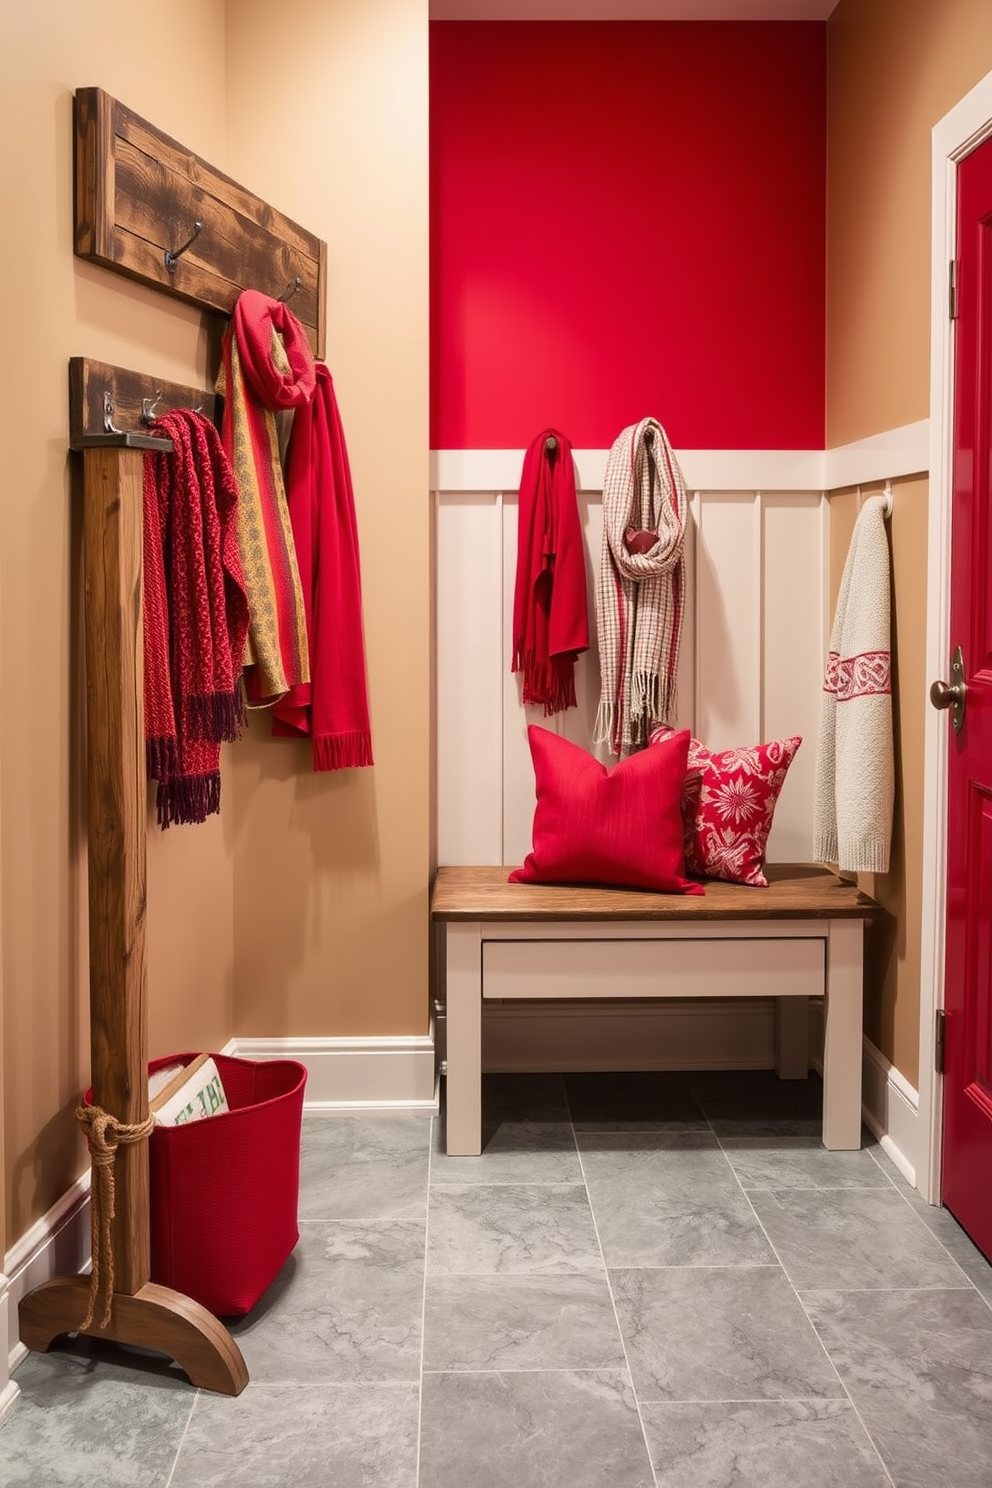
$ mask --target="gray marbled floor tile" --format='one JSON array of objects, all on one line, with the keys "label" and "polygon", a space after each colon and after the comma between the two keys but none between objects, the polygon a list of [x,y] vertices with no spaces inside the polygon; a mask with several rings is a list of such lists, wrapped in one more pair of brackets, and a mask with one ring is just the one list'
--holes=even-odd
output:
[{"label": "gray marbled floor tile", "polygon": [[625,1371],[456,1374],[424,1375],[419,1488],[521,1488],[651,1488],[653,1480],[635,1403]]},{"label": "gray marbled floor tile", "polygon": [[967,1271],[987,1269],[992,1277],[992,1267],[951,1213],[947,1208],[928,1204],[916,1190],[909,1190],[905,1197],[913,1210],[958,1263]]},{"label": "gray marbled floor tile", "polygon": [[962,1269],[966,1277],[990,1306],[992,1306],[992,1264],[977,1247],[949,1210],[940,1205],[930,1205],[923,1197],[903,1176],[883,1151],[879,1149],[873,1154],[886,1174],[891,1176],[913,1211],[940,1242]]},{"label": "gray marbled floor tile", "polygon": [[170,1488],[283,1488],[288,1484],[302,1488],[416,1488],[419,1386],[412,1383],[400,1385],[278,1387],[251,1384],[235,1402],[205,1394],[199,1400],[180,1452]]},{"label": "gray marbled floor tile", "polygon": [[736,1265],[774,1263],[774,1257],[760,1226],[727,1161],[711,1134],[684,1133],[611,1135],[579,1133],[578,1141],[590,1197],[607,1266]]},{"label": "gray marbled floor tile", "polygon": [[890,1480],[853,1407],[845,1400],[754,1402],[733,1404],[679,1403],[642,1405],[642,1415],[659,1488],[816,1488],[890,1488]]},{"label": "gray marbled floor tile", "polygon": [[704,1109],[715,1102],[765,1110],[789,1111],[796,1116],[811,1115],[822,1109],[822,1079],[812,1069],[804,1080],[781,1080],[773,1069],[765,1070],[737,1070],[691,1071],[686,1074],[687,1084]]},{"label": "gray marbled floor tile", "polygon": [[863,1139],[862,1146],[870,1152],[873,1159],[899,1190],[910,1196],[915,1195],[920,1196],[914,1185],[910,1182],[884,1150],[880,1143],[869,1133],[868,1140]]},{"label": "gray marbled floor tile", "polygon": [[802,1307],[779,1266],[753,1268],[685,1268],[610,1271],[610,1278],[635,1389],[640,1400],[727,1401],[843,1396],[843,1389]]},{"label": "gray marbled floor tile", "polygon": [[375,1223],[304,1224],[299,1246],[261,1303],[244,1319],[231,1323],[231,1330],[243,1352],[252,1380],[266,1383],[379,1382],[417,1379],[420,1364],[425,1226],[404,1221]]},{"label": "gray marbled floor tile", "polygon": [[787,1188],[872,1188],[892,1189],[888,1177],[874,1161],[868,1151],[827,1151],[818,1133],[788,1134],[777,1136],[721,1137],[721,1145],[744,1189]]},{"label": "gray marbled floor tile", "polygon": [[738,1136],[819,1133],[822,1125],[822,1082],[812,1071],[806,1080],[781,1081],[773,1071],[721,1071],[717,1072],[692,1073],[687,1076],[690,1089],[718,1135]]},{"label": "gray marbled floor tile", "polygon": [[992,1314],[975,1291],[806,1292],[802,1299],[898,1488],[987,1488],[992,1479]]},{"label": "gray marbled floor tile", "polygon": [[577,1130],[593,1131],[698,1130],[707,1128],[706,1120],[683,1074],[675,1072],[566,1073],[564,1080],[571,1116]]},{"label": "gray marbled floor tile", "polygon": [[128,1365],[124,1352],[100,1345],[78,1351],[28,1355],[14,1375],[21,1393],[0,1431],[0,1488],[164,1488],[196,1395],[184,1376],[161,1361],[145,1368]]},{"label": "gray marbled floor tile", "polygon": [[422,1219],[426,1217],[430,1120],[428,1116],[345,1116],[309,1117],[302,1125],[299,1220],[345,1220]]},{"label": "gray marbled floor tile", "polygon": [[579,1184],[505,1184],[497,1185],[432,1186],[428,1235],[427,1268],[430,1274],[517,1272],[524,1273],[568,1273],[602,1271],[602,1262],[585,1188]]},{"label": "gray marbled floor tile", "polygon": [[980,1261],[964,1263],[963,1268],[965,1275],[989,1307],[992,1308],[992,1268],[983,1256]]},{"label": "gray marbled floor tile", "polygon": [[485,1073],[482,1077],[482,1102],[484,1110],[490,1109],[504,1111],[517,1107],[528,1107],[539,1106],[557,1109],[561,1114],[561,1119],[567,1119],[567,1104],[561,1075],[556,1073]]},{"label": "gray marbled floor tile", "polygon": [[624,1354],[605,1274],[566,1276],[428,1276],[426,1291],[424,1368],[431,1371],[561,1369],[625,1367]]},{"label": "gray marbled floor tile", "polygon": [[482,1134],[483,1153],[477,1157],[448,1157],[445,1151],[445,1123],[443,1114],[436,1120],[430,1175],[432,1184],[550,1182],[582,1183],[582,1177],[571,1125],[563,1106],[520,1106],[503,1109],[491,1108],[483,1113]]},{"label": "gray marbled floor tile", "polygon": [[797,1288],[838,1288],[951,1287],[967,1285],[966,1277],[900,1194],[891,1189],[818,1192],[806,1190],[755,1190],[749,1196],[790,1279]]}]

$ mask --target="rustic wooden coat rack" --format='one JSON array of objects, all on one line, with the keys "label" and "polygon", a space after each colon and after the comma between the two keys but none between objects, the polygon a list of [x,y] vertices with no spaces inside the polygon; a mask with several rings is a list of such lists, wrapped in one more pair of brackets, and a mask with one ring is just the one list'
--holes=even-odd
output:
[{"label": "rustic wooden coat rack", "polygon": [[[93,1101],[122,1124],[134,1125],[147,1119],[146,823],[148,810],[143,711],[142,543],[144,451],[172,447],[148,428],[156,412],[191,406],[216,419],[215,395],[84,358],[73,358],[69,370],[70,446],[82,459],[86,658],[91,1060]],[[230,313],[242,289],[253,288],[292,302],[318,356],[324,352],[326,245],[97,88],[77,90],[75,101],[75,253],[215,313]],[[249,1380],[241,1351],[219,1320],[192,1299],[150,1281],[148,1139],[117,1149],[114,1233],[115,1281],[109,1325],[101,1329],[95,1317],[88,1334],[160,1351],[177,1360],[195,1385],[236,1396]],[[31,1293],[20,1303],[20,1338],[27,1347],[44,1351],[61,1334],[80,1331],[88,1306],[88,1277],[56,1277]]]},{"label": "rustic wooden coat rack", "polygon": [[[70,447],[81,452],[83,471],[83,528],[87,690],[87,767],[91,1068],[94,1103],[125,1124],[147,1119],[146,821],[148,796],[143,717],[142,538],[144,451],[172,449],[171,441],[150,434],[141,406],[213,408],[213,395],[83,359],[70,362]],[[195,1385],[236,1396],[249,1379],[240,1350],[220,1321],[194,1300],[150,1281],[148,1141],[118,1148],[115,1166],[116,1203],[113,1230],[115,1283],[110,1324],[102,1330],[96,1317],[87,1334],[161,1351],[177,1361]],[[89,1278],[72,1276],[53,1279],[30,1293],[20,1304],[20,1337],[27,1347],[43,1351],[61,1334],[80,1331],[88,1304]]]}]

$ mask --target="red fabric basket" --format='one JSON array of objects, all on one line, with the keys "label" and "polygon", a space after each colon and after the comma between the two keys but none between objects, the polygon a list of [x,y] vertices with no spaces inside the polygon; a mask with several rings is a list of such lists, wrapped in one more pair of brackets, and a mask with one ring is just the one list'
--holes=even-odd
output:
[{"label": "red fabric basket", "polygon": [[[151,1258],[151,1280],[184,1293],[218,1315],[242,1315],[251,1309],[275,1278],[298,1241],[299,1156],[306,1069],[294,1060],[250,1061],[214,1053],[230,1110],[187,1125],[154,1128],[149,1142]],[[150,1072],[170,1063],[191,1061],[196,1054],[179,1054],[150,1062]]]}]

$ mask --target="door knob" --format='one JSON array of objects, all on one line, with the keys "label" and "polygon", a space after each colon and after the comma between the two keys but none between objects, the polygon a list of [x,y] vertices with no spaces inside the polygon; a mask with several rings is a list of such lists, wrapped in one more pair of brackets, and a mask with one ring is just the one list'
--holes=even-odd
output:
[{"label": "door knob", "polygon": [[942,710],[963,705],[966,689],[963,684],[950,685],[942,680],[936,680],[931,684],[930,699],[935,709]]},{"label": "door knob", "polygon": [[951,709],[951,720],[955,733],[959,733],[963,726],[965,713],[967,688],[964,679],[964,662],[961,647],[955,649],[951,667],[951,683],[936,679],[932,684],[929,693],[931,704],[938,710]]}]

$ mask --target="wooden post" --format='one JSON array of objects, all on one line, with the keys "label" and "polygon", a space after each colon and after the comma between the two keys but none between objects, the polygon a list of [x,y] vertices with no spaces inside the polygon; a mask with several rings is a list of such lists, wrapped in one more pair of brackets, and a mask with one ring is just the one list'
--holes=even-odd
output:
[{"label": "wooden post", "polygon": [[[147,796],[143,717],[142,527],[143,449],[172,447],[143,435],[84,439],[84,549],[87,681],[88,813],[91,1063],[94,1102],[121,1123],[134,1124],[147,1117],[146,826]],[[119,1147],[115,1167],[116,1200],[113,1232],[115,1287],[110,1324],[100,1329],[101,1303],[88,1334],[162,1351],[175,1359],[198,1386],[237,1396],[249,1379],[241,1353],[223,1325],[199,1303],[150,1281],[148,1142]],[[87,1277],[64,1277],[44,1284],[26,1297],[20,1305],[20,1337],[27,1347],[44,1351],[59,1334],[79,1331],[87,1306],[89,1283]]]},{"label": "wooden post", "polygon": [[[84,548],[87,690],[89,913],[91,1058],[94,1103],[128,1125],[147,1118],[146,781],[143,715],[142,503],[143,451],[135,449],[97,448],[84,455]],[[148,1143],[119,1147],[115,1165],[116,1200],[113,1239],[117,1291],[132,1295],[150,1279]]]}]

